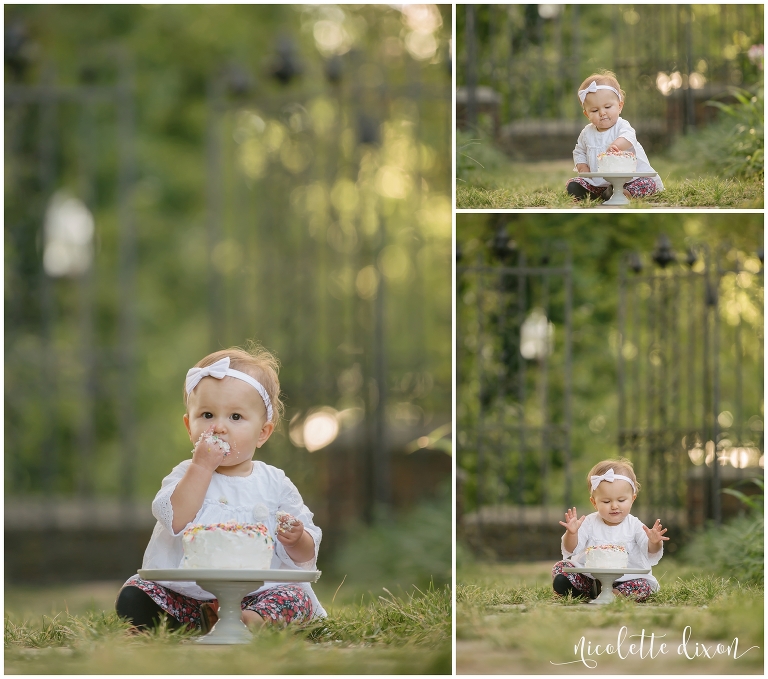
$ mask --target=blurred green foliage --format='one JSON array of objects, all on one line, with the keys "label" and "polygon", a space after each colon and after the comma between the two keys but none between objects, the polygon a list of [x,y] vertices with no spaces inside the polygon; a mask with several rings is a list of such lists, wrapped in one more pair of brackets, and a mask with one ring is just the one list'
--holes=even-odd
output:
[{"label": "blurred green foliage", "polygon": [[[490,249],[498,225],[505,224],[510,239],[526,254],[531,265],[547,257],[553,264],[562,262],[561,247],[569,248],[573,264],[572,362],[572,476],[576,502],[587,502],[583,479],[596,460],[614,457],[618,452],[618,385],[617,378],[618,276],[623,252],[651,253],[660,234],[668,235],[681,267],[686,247],[704,242],[714,252],[721,244],[726,246],[726,261],[738,258],[763,271],[756,252],[763,247],[763,214],[720,215],[693,213],[685,215],[623,212],[614,214],[457,214],[457,246],[461,253],[460,266],[471,266],[479,261],[496,263]],[[480,388],[475,369],[478,328],[473,285],[459,274],[457,281],[457,465],[466,472],[464,487],[465,509],[471,512],[475,503],[477,452],[471,447],[472,434],[477,430]],[[745,298],[733,274],[723,278],[720,310],[723,329],[734,320],[735,309],[740,307],[744,358],[744,405],[749,404],[749,415],[761,419],[762,381],[747,376],[762,373],[763,301],[762,278],[749,276],[753,297]],[[562,417],[562,318],[552,315],[555,326],[555,352],[550,358],[550,422]],[[554,506],[564,502],[564,470],[561,450],[554,446],[547,503]],[[721,409],[735,411],[733,373],[722,370]],[[528,384],[525,421],[534,426],[540,416],[536,388]],[[510,394],[504,410],[496,405],[487,413],[487,418],[508,417],[515,423],[515,398]],[[732,359],[732,345],[723,339],[720,351],[724,366]],[[558,313],[563,291],[552,286],[552,313]],[[540,489],[532,484],[523,489],[531,502]],[[729,303],[738,298],[744,300],[743,307]],[[532,450],[539,442],[538,438],[528,443]],[[504,435],[514,437],[516,432],[509,428]]]},{"label": "blurred green foliage", "polygon": [[385,521],[378,521],[371,529],[358,525],[348,529],[345,544],[334,556],[332,562],[325,572],[325,576],[341,583],[338,595],[340,602],[347,599],[346,592],[358,593],[367,590],[376,597],[385,588],[399,595],[403,592],[412,592],[414,588],[425,592],[431,585],[438,589],[451,583],[452,548],[450,539],[445,539],[452,534],[452,516],[451,485],[447,482],[439,494],[410,510]]},{"label": "blurred green foliage", "polygon": [[716,106],[721,112],[717,121],[698,131],[679,138],[670,150],[670,157],[686,157],[692,166],[716,172],[721,176],[730,177],[764,177],[764,90],[761,86],[754,91],[735,89],[731,92],[736,101],[729,104],[719,101],[711,101],[709,105]]},{"label": "blurred green foliage", "polygon": [[764,481],[760,478],[755,478],[750,481],[759,487],[760,495],[746,495],[734,489],[726,489],[722,492],[734,495],[743,501],[749,512],[720,526],[710,525],[696,534],[690,542],[684,546],[680,557],[686,562],[693,565],[707,564],[716,574],[733,578],[742,583],[764,584],[764,543],[765,539],[764,522]]},{"label": "blurred green foliage", "polygon": [[[602,69],[613,70],[627,96],[623,116],[632,122],[667,117],[669,103],[678,107],[689,78],[698,98],[736,86],[751,86],[763,82],[763,6],[644,4],[621,3],[609,7],[576,3],[565,5],[523,4],[474,4],[477,60],[475,70],[478,84],[491,87],[502,95],[501,123],[524,118],[560,118],[584,120],[576,94],[582,79]],[[465,5],[457,5],[457,85],[466,86],[468,58]]]},{"label": "blurred green foliage", "polygon": [[762,584],[764,580],[764,518],[760,513],[751,516],[736,518],[720,527],[711,526],[696,535],[690,544],[683,548],[681,558],[692,564],[709,564],[713,571],[725,577],[732,577],[740,582]]},{"label": "blurred green foliage", "polygon": [[480,171],[491,172],[505,167],[509,161],[509,157],[495,147],[491,138],[487,135],[456,129],[456,171],[457,181],[462,182],[471,181]]},{"label": "blurred green foliage", "polygon": [[[50,194],[39,174],[40,116],[33,106],[6,117],[6,137],[13,140],[5,182],[6,416],[6,493],[117,495],[126,488],[137,497],[152,497],[165,473],[189,454],[180,389],[187,369],[210,351],[255,339],[279,355],[288,419],[299,423],[315,407],[328,406],[354,414],[346,424],[371,416],[379,388],[388,395],[390,425],[441,423],[450,413],[451,360],[450,73],[447,67],[451,12],[448,6],[403,11],[389,6],[235,5],[5,5],[5,22],[25,32],[25,67],[14,71],[6,59],[6,84],[35,86],[48,78],[65,87],[115,84],[118,47],[132,62],[136,117],[136,182],[131,196],[137,241],[135,304],[137,332],[131,376],[136,388],[135,447],[127,451],[119,433],[121,380],[121,293],[118,282],[120,232],[116,190],[119,161],[114,106],[97,103],[83,115],[70,103],[56,108],[54,188],[67,187],[88,203],[96,223],[95,257],[90,282],[67,278],[52,280],[48,312],[41,285],[41,225]],[[289,438],[286,421],[263,450],[266,462],[283,466],[309,499],[320,481],[313,460]],[[288,39],[296,78],[284,84],[275,77]],[[218,232],[211,243],[212,191],[221,190]],[[219,127],[211,131],[213,86],[222,87]],[[386,384],[375,383],[377,345],[386,352]],[[381,293],[384,335],[379,346],[375,304]],[[83,148],[92,149],[90,180],[83,182]],[[220,166],[209,162],[212,136],[220,140]],[[89,396],[85,354],[93,361],[95,386]],[[87,342],[82,315],[91,304],[92,334]],[[41,326],[48,313],[49,335]]]}]

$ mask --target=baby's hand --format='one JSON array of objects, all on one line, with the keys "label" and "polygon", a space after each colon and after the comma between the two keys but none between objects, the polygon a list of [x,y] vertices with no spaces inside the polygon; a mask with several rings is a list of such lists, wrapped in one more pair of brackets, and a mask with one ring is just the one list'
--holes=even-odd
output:
[{"label": "baby's hand", "polygon": [[300,539],[304,532],[304,527],[302,522],[298,519],[287,513],[283,513],[279,518],[276,533],[277,538],[285,547],[290,547],[296,544]]},{"label": "baby's hand", "polygon": [[571,534],[576,535],[579,529],[586,517],[586,515],[581,517],[580,520],[577,516],[577,511],[575,507],[574,508],[567,510],[565,514],[565,522],[561,521],[559,523],[566,528],[566,531]]},{"label": "baby's hand", "polygon": [[230,453],[222,444],[226,442],[217,440],[208,441],[213,434],[214,429],[213,425],[201,435],[195,444],[193,451],[192,459],[193,463],[212,471],[219,467],[226,456]]},{"label": "baby's hand", "polygon": [[666,528],[662,529],[662,524],[658,518],[651,529],[642,524],[643,529],[647,536],[650,544],[657,544],[670,539],[670,538],[664,536],[668,529]]},{"label": "baby's hand", "polygon": [[614,143],[607,148],[607,151],[611,153],[617,153],[621,152],[622,149],[621,149]]}]

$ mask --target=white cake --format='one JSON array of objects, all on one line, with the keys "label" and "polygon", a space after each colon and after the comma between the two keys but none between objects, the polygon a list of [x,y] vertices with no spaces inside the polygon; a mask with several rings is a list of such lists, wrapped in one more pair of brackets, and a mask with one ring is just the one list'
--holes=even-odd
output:
[{"label": "white cake", "polygon": [[265,524],[261,523],[249,524],[239,524],[235,522],[193,525],[183,533],[182,540],[184,555],[181,568],[229,569],[269,569],[274,551],[274,542]]},{"label": "white cake", "polygon": [[602,153],[597,156],[597,171],[609,173],[634,173],[637,169],[637,159],[634,153],[629,151],[621,151],[619,152],[606,152]]},{"label": "white cake", "polygon": [[591,547],[586,548],[586,567],[598,569],[622,569],[627,567],[628,563],[628,554],[624,546],[618,545],[612,545],[608,544]]}]

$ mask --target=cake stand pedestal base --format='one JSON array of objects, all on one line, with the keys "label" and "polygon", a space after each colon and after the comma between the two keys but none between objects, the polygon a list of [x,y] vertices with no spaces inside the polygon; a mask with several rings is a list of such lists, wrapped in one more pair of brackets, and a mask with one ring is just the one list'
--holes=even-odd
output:
[{"label": "cake stand pedestal base", "polygon": [[242,621],[241,601],[246,595],[262,587],[264,583],[303,582],[316,582],[321,575],[320,571],[309,571],[290,569],[178,569],[139,569],[138,574],[142,579],[158,582],[194,582],[205,591],[215,596],[219,603],[218,620],[210,632],[191,643],[202,644],[237,644],[250,643],[253,634]]},{"label": "cake stand pedestal base", "polygon": [[603,203],[603,206],[610,207],[628,205],[630,201],[624,194],[624,185],[632,180],[632,176],[625,177],[623,176],[612,176],[608,177],[604,177],[613,185],[613,194],[608,200]]},{"label": "cake stand pedestal base", "polygon": [[610,183],[613,188],[613,193],[610,199],[604,202],[601,207],[618,207],[628,205],[630,202],[624,194],[624,184],[629,183],[633,178],[640,177],[652,177],[656,176],[656,172],[635,172],[628,175],[624,172],[618,173],[579,172],[579,177],[592,178],[601,177]]},{"label": "cake stand pedestal base", "polygon": [[647,574],[652,571],[649,569],[610,569],[562,568],[563,572],[568,573],[575,573],[588,574],[592,576],[601,583],[601,592],[596,599],[590,601],[589,603],[599,605],[608,604],[615,600],[616,596],[613,592],[613,582],[624,575],[629,574]]},{"label": "cake stand pedestal base", "polygon": [[241,601],[246,595],[262,586],[264,582],[232,582],[217,580],[198,580],[197,584],[203,589],[215,595],[219,603],[218,620],[209,633],[195,641],[199,644],[235,644],[248,643],[252,638],[252,634],[241,619]]}]

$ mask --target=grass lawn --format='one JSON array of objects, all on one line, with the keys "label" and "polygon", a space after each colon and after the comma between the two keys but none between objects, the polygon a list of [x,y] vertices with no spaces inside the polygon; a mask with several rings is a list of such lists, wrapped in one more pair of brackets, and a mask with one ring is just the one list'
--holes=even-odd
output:
[{"label": "grass lawn", "polygon": [[[456,197],[458,209],[593,208],[601,205],[601,201],[574,201],[565,193],[565,182],[575,175],[571,159],[530,163],[514,162],[496,162],[491,170],[476,169],[469,171],[467,181],[457,180]],[[701,173],[685,164],[654,157],[652,161],[665,186],[665,191],[645,199],[631,201],[629,207],[638,209],[679,207],[686,208],[764,208],[764,183],[762,179],[728,179]]]},{"label": "grass lawn", "polygon": [[341,603],[333,601],[334,591],[315,588],[329,613],[329,618],[306,626],[277,631],[267,628],[256,634],[250,644],[234,646],[197,646],[190,642],[196,635],[162,629],[136,635],[128,634],[127,625],[114,615],[114,601],[121,582],[42,588],[5,586],[5,674],[434,674],[451,674],[451,594],[448,588],[413,593],[347,594]]},{"label": "grass lawn", "polygon": [[[742,587],[736,582],[709,575],[704,570],[682,567],[667,556],[653,571],[662,589],[647,602],[639,604],[625,599],[603,606],[555,598],[551,588],[550,561],[522,564],[470,564],[460,567],[457,573],[457,638],[456,642],[457,674],[763,674],[763,587]],[[621,627],[626,627],[627,638],[621,645],[622,659],[615,651],[604,653],[606,644],[617,645]],[[678,653],[686,627],[691,627],[686,649],[692,660]],[[732,655],[716,654],[718,643],[736,650],[737,660]],[[586,666],[575,649],[583,636]],[[639,647],[643,630],[645,635],[641,658]],[[638,645],[633,654],[628,653],[631,643]],[[706,658],[703,648],[714,657]],[[651,657],[651,634],[654,638]]]}]

